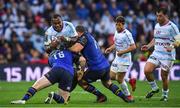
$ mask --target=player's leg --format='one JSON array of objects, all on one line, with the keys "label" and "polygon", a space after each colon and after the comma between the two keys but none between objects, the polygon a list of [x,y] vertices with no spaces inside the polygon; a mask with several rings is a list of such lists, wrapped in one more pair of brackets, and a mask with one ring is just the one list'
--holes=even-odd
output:
[{"label": "player's leg", "polygon": [[68,99],[70,95],[70,92],[68,91],[62,90],[64,89],[59,89],[59,93],[52,92],[48,93],[48,96],[45,101],[46,104],[51,104],[52,100],[54,99],[57,103],[62,104],[62,103],[67,104],[68,103]]},{"label": "player's leg", "polygon": [[25,102],[31,98],[32,97],[33,97],[36,92],[51,85],[51,82],[44,76],[41,77],[41,78],[36,81],[33,85],[33,86],[28,89],[26,94],[25,94],[21,100],[13,101],[10,103],[15,104],[25,104]]},{"label": "player's leg", "polygon": [[168,101],[168,97],[169,87],[168,86],[169,82],[168,78],[169,72],[171,68],[173,65],[173,61],[169,60],[162,60],[161,63],[161,76],[163,84],[162,94],[162,98],[159,100],[164,101]]},{"label": "player's leg", "polygon": [[146,63],[144,69],[144,73],[146,77],[146,79],[147,79],[149,84],[150,84],[152,91],[149,92],[146,96],[146,98],[151,98],[154,94],[159,92],[159,88],[156,83],[154,77],[153,72],[157,66],[159,62],[158,62],[156,58],[152,57],[153,58],[150,57]]},{"label": "player's leg", "polygon": [[129,66],[127,65],[122,65],[118,62],[114,61],[111,67],[111,71],[110,72],[111,78],[113,74],[115,76],[115,80],[118,81],[118,82],[120,85],[124,94],[130,98],[128,99],[132,99],[133,101],[133,98],[130,94],[129,89],[128,91],[128,87],[125,81],[124,80],[125,74],[126,76],[126,71],[127,71]]},{"label": "player's leg", "polygon": [[[116,80],[116,73],[111,71],[110,72],[110,76],[111,80]],[[111,67],[112,67],[112,66],[111,65]],[[112,70],[112,69],[111,68],[111,70]]]},{"label": "player's leg", "polygon": [[96,102],[101,103],[101,102],[105,102],[107,100],[106,96],[102,93],[96,88],[92,85],[89,83],[96,81],[98,78],[98,74],[97,76],[98,73],[91,71],[87,70],[84,74],[82,78],[82,80],[81,78],[78,82],[79,86],[85,90],[86,91],[95,95],[96,95],[97,99]]},{"label": "player's leg", "polygon": [[52,101],[53,98],[57,103],[65,103],[65,105],[68,101],[68,97],[69,98],[72,85],[74,75],[70,74],[70,72],[62,68],[60,68],[58,74],[56,74],[58,81],[57,81],[59,84],[59,94],[53,93],[55,92],[50,92],[48,95],[48,96],[45,101],[45,103],[50,104]]},{"label": "player's leg", "polygon": [[168,80],[168,71],[166,71],[162,69],[161,70],[161,76],[163,84],[162,94],[162,98],[159,100],[163,101],[167,101],[168,99],[168,91],[169,93],[168,85],[169,81]]},{"label": "player's leg", "polygon": [[116,79],[119,83],[121,87],[123,92],[130,100],[134,100],[132,96],[133,95],[131,95],[125,80],[124,81],[124,77],[126,73],[127,72],[120,72],[116,73],[117,75],[117,79]]},{"label": "player's leg", "polygon": [[129,97],[128,98],[133,100],[133,98],[130,93],[127,85],[124,79],[125,76],[128,69],[129,65],[121,65],[119,64],[116,70],[115,68],[114,71],[112,68],[112,72],[116,73],[116,79],[119,83],[125,95]]},{"label": "player's leg", "polygon": [[106,70],[102,70],[102,75],[104,76],[101,77],[101,81],[103,85],[111,91],[117,96],[121,98],[126,102],[134,102],[130,100],[129,100],[119,88],[118,86],[113,83],[112,82],[110,78],[110,73],[109,75],[110,70],[109,72],[110,69],[104,69]]}]

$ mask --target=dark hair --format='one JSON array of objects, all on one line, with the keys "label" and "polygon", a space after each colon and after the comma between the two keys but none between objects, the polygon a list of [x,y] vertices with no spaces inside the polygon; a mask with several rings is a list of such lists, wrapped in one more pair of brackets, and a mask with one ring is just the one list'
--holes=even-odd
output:
[{"label": "dark hair", "polygon": [[52,19],[54,18],[57,19],[55,18],[60,18],[61,20],[61,16],[58,14],[53,14]]},{"label": "dark hair", "polygon": [[168,9],[164,7],[160,7],[162,8],[158,8],[156,12],[160,13],[161,11],[164,15],[168,15]]},{"label": "dark hair", "polygon": [[121,22],[119,23],[125,24],[125,18],[123,16],[119,16],[115,18],[117,19],[115,21],[117,22]]},{"label": "dark hair", "polygon": [[80,25],[76,26],[76,31],[79,32],[85,32],[86,30],[84,26]]}]

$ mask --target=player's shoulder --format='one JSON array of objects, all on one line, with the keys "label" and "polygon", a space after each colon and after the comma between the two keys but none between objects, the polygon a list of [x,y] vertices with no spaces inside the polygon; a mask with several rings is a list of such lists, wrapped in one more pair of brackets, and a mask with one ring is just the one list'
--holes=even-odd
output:
[{"label": "player's shoulder", "polygon": [[175,27],[177,27],[175,23],[171,21],[169,21],[169,25]]},{"label": "player's shoulder", "polygon": [[128,29],[126,29],[122,32],[125,34],[129,36],[133,35],[132,34]]},{"label": "player's shoulder", "polygon": [[49,35],[53,34],[54,30],[55,31],[51,25],[45,32],[45,35]]},{"label": "player's shoulder", "polygon": [[67,21],[63,21],[63,24],[66,26],[73,26],[73,24],[72,23]]},{"label": "player's shoulder", "polygon": [[155,28],[160,27],[159,23],[156,23],[155,26]]}]

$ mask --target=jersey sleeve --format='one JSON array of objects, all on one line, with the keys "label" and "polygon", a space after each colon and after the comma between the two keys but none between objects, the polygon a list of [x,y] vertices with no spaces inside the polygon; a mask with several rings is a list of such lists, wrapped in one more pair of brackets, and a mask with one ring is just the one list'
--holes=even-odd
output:
[{"label": "jersey sleeve", "polygon": [[130,45],[136,43],[134,41],[131,33],[127,33],[126,36],[127,34],[127,39],[126,39],[128,44]]},{"label": "jersey sleeve", "polygon": [[73,24],[70,22],[66,22],[69,26],[70,27],[70,31],[71,37],[74,37],[78,35]]},{"label": "jersey sleeve", "polygon": [[44,38],[44,43],[45,49],[50,48],[51,38],[51,37],[46,30]]},{"label": "jersey sleeve", "polygon": [[84,35],[80,37],[77,41],[77,43],[79,43],[83,46],[85,46],[87,44],[87,40],[86,35],[85,37]]},{"label": "jersey sleeve", "polygon": [[172,23],[171,27],[171,31],[172,37],[176,37],[175,36],[180,34],[178,27],[174,24]]}]

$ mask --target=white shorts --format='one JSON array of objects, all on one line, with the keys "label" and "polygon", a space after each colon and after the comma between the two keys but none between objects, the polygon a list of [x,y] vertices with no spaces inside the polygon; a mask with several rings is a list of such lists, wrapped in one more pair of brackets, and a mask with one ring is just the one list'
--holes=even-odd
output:
[{"label": "white shorts", "polygon": [[113,61],[111,65],[110,71],[111,69],[111,71],[116,73],[121,72],[127,72],[129,67],[129,65],[125,65],[121,64],[116,61]]},{"label": "white shorts", "polygon": [[158,67],[159,67],[165,71],[170,71],[171,67],[172,68],[174,62],[175,61],[171,60],[165,58],[170,58],[170,56],[166,54],[162,54],[157,52],[153,52],[148,59],[147,62],[153,63],[154,64]]}]

